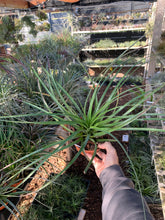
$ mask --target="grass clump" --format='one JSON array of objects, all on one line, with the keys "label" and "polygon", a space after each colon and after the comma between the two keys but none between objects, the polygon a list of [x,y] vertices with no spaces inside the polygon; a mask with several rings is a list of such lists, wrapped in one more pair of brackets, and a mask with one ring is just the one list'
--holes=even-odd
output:
[{"label": "grass clump", "polygon": [[[147,131],[133,131],[130,136],[129,145],[129,149],[130,157],[134,166],[134,168],[136,172],[133,171],[131,167],[129,167],[128,172],[129,173],[131,178],[134,183],[135,187],[135,189],[141,192],[143,196],[144,196],[149,199],[150,199],[150,202],[156,200],[154,199],[158,199],[158,189],[154,166],[152,159],[152,154],[150,148],[150,142],[149,135]],[[131,125],[141,127],[146,127],[146,124],[144,123],[137,122],[138,125],[135,123]],[[137,177],[139,182],[138,184],[137,179]],[[140,185],[140,190],[139,187],[139,183]]]},{"label": "grass clump", "polygon": [[78,214],[79,210],[81,207],[86,194],[87,188],[87,182],[79,176],[67,175],[63,174],[65,175],[60,176],[57,181],[52,183],[46,188],[40,191],[37,196],[36,201],[32,206],[24,218],[24,220],[46,220],[44,219],[51,220],[61,220],[66,219],[68,220],[75,219]]}]

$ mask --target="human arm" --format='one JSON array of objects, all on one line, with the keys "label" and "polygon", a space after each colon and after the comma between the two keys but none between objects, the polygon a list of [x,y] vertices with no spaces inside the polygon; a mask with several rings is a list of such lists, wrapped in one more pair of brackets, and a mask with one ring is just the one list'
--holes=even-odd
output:
[{"label": "human arm", "polygon": [[[105,149],[107,153],[106,154],[101,151],[97,153],[100,158],[94,157],[93,164],[95,168],[96,173],[100,179],[103,188],[102,197],[103,200],[102,205],[102,212],[103,220],[144,220],[142,219],[150,220],[154,219],[151,214],[145,201],[141,195],[133,188],[133,184],[131,180],[125,176],[119,165],[118,158],[116,151],[109,142],[105,142],[104,144],[98,145],[98,148]],[[92,156],[86,155],[90,158]]]}]

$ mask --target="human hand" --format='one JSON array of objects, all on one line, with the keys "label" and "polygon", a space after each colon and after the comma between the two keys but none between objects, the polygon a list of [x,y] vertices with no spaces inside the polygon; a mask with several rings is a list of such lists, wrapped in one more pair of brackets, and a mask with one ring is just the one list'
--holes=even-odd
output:
[{"label": "human hand", "polygon": [[[102,144],[98,144],[98,149],[102,149],[106,150],[106,155],[105,153],[101,151],[97,152],[97,154],[100,158],[99,160],[99,158],[95,156],[95,158],[93,160],[93,164],[95,168],[95,171],[98,177],[99,177],[102,171],[106,168],[113,165],[119,165],[119,160],[115,149],[111,144],[110,142],[106,142]],[[86,154],[90,160],[92,158],[92,154],[86,153]]]}]

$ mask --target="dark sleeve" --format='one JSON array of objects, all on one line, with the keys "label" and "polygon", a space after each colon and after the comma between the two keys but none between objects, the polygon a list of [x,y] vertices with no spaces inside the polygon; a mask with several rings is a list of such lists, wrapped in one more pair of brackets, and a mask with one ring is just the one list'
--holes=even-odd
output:
[{"label": "dark sleeve", "polygon": [[100,179],[103,189],[102,196],[103,200],[102,205],[102,212],[103,220],[152,220],[154,219],[150,212],[148,207],[145,201],[140,194],[134,188],[133,190],[133,185],[132,181],[128,178],[126,178],[121,169],[119,165],[113,165],[103,170],[100,175]]}]

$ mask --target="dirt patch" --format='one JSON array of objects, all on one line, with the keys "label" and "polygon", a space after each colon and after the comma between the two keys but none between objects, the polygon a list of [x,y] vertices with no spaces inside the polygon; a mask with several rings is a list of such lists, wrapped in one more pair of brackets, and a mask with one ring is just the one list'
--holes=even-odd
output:
[{"label": "dirt patch", "polygon": [[162,208],[161,204],[148,204],[149,207],[151,212],[155,219],[156,220],[164,220],[162,209]]}]

